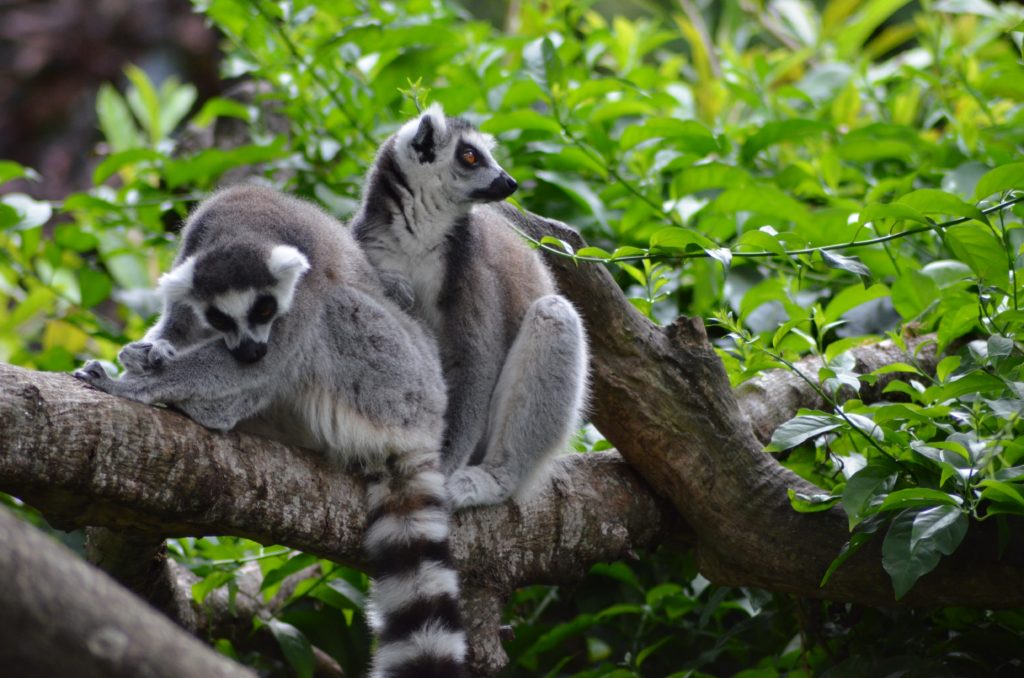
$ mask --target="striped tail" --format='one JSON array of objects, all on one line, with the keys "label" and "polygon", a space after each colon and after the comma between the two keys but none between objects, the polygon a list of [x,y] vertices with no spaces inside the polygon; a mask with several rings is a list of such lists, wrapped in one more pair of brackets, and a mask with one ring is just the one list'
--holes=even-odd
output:
[{"label": "striped tail", "polygon": [[449,547],[449,511],[443,474],[438,470],[436,457],[423,455],[415,461],[401,460],[396,464],[389,464],[391,472],[371,479],[369,487],[369,512],[366,548],[375,574],[368,617],[378,643],[370,678],[455,678],[465,675],[466,640],[458,604],[459,586]]}]

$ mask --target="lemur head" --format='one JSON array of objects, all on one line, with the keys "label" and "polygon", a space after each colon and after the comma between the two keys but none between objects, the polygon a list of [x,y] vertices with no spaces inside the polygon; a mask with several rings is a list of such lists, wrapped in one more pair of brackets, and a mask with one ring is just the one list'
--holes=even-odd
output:
[{"label": "lemur head", "polygon": [[298,280],[310,267],[308,260],[299,250],[289,245],[261,246],[246,243],[228,247],[221,246],[190,257],[159,279],[158,290],[167,301],[188,304],[202,323],[214,333],[219,334],[236,360],[242,363],[255,363],[265,355],[273,322],[291,308]]},{"label": "lemur head", "polygon": [[503,200],[516,191],[518,184],[494,159],[491,152],[495,144],[493,137],[478,130],[463,118],[446,118],[440,105],[435,103],[428,108],[417,118],[406,123],[395,135],[395,148],[397,160],[408,181],[421,191],[441,191],[448,200],[462,205]]}]

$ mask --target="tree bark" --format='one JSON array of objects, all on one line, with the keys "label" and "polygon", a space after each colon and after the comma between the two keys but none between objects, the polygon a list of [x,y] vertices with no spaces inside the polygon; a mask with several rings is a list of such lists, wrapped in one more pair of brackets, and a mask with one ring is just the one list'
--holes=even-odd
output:
[{"label": "tree bark", "polygon": [[[584,318],[591,341],[593,422],[632,467],[678,510],[695,532],[699,567],[704,576],[718,584],[755,586],[781,592],[878,606],[894,604],[891,582],[881,566],[880,539],[875,539],[838,569],[825,587],[819,587],[820,579],[849,537],[846,515],[838,508],[815,514],[796,513],[788,502],[787,489],[813,493],[822,491],[789,471],[763,450],[731,390],[724,367],[710,345],[700,319],[681,318],[668,327],[657,327],[628,303],[606,268],[544,253],[563,293],[572,300]],[[994,524],[973,524],[964,543],[933,572],[921,578],[902,602],[913,605],[959,604],[992,607],[1024,605],[1024,530],[1012,529],[1003,552]],[[554,235],[578,249],[585,245],[579,235],[566,225],[502,205],[494,206],[533,238]]]},{"label": "tree bark", "polygon": [[79,678],[114,678],[200,676],[253,676],[253,673],[213,651],[120,587],[116,582],[5,509],[0,509],[0,576],[5,584],[0,588],[0,665],[11,676],[75,676]]}]

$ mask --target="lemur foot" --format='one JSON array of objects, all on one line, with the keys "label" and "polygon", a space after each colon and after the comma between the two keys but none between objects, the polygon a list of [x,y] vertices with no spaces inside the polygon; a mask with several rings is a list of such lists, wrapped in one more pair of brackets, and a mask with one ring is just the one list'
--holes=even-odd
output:
[{"label": "lemur foot", "polygon": [[457,510],[473,506],[490,505],[499,503],[511,496],[511,492],[503,487],[493,475],[480,466],[469,466],[455,471],[447,481],[446,485],[452,509]]}]

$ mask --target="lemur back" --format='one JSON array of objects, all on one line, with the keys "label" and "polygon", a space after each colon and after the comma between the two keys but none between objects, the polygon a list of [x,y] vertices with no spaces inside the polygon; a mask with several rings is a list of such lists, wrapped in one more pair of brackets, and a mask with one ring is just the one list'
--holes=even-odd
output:
[{"label": "lemur back", "polygon": [[223,190],[202,203],[188,220],[174,268],[160,280],[165,305],[161,318],[143,340],[124,347],[119,356],[127,372],[111,380],[95,360],[75,375],[106,392],[146,403],[171,403],[208,428],[243,428],[324,452],[335,460],[363,470],[368,476],[368,523],[365,546],[376,575],[371,600],[370,622],[379,639],[372,676],[462,676],[467,646],[458,609],[458,580],[448,548],[449,510],[439,460],[444,425],[445,389],[435,345],[421,327],[386,297],[373,268],[342,226],[312,205],[263,187],[247,186]]},{"label": "lemur back", "polygon": [[501,211],[487,204],[507,198],[517,185],[492,157],[493,139],[460,118],[446,118],[436,105],[418,118],[408,123],[382,145],[366,182],[361,207],[352,224],[353,233],[382,277],[389,294],[409,309],[437,336],[449,395],[443,463],[452,500],[456,507],[495,503],[525,489],[550,456],[566,447],[577,425],[585,394],[587,359],[585,334],[577,312],[557,291],[541,259],[513,233]]}]

